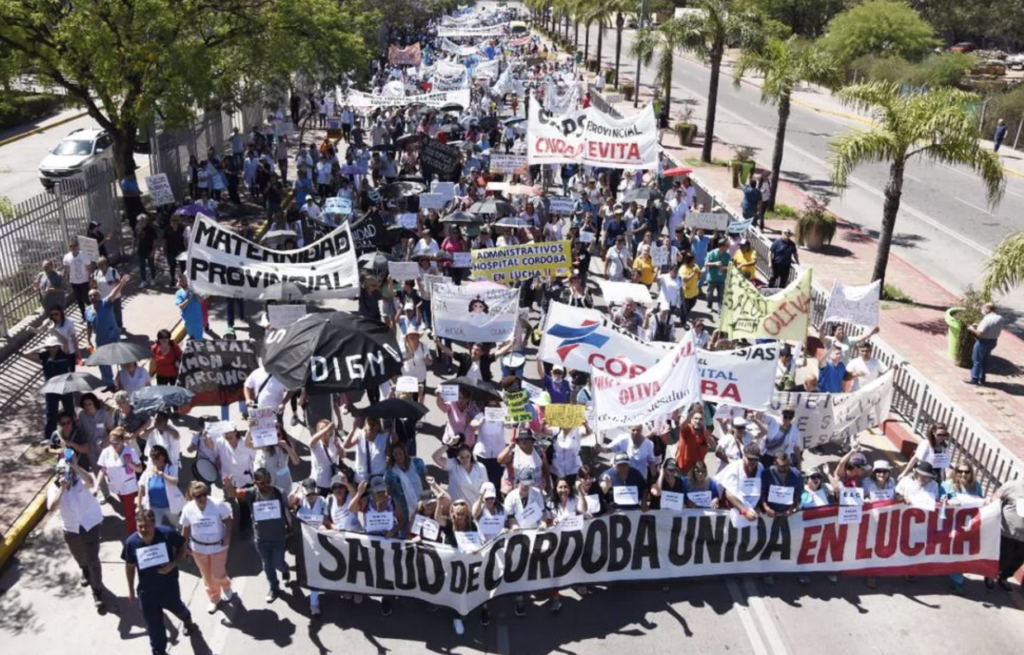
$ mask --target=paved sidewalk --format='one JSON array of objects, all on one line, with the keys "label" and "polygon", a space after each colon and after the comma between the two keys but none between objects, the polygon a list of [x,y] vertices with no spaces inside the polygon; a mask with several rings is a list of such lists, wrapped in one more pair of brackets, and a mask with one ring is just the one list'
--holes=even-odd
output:
[{"label": "paved sidewalk", "polygon": [[[885,302],[880,317],[881,336],[930,382],[944,392],[968,414],[987,429],[1018,457],[1024,457],[1024,441],[1016,417],[1024,415],[1024,340],[1007,331],[1003,332],[993,356],[993,363],[986,388],[965,384],[970,374],[949,359],[945,310],[958,304],[958,297],[895,254],[891,254],[885,280],[909,295],[914,301],[913,305]],[[875,238],[842,219],[832,244],[819,252],[800,249],[800,263],[813,267],[813,279],[825,289],[830,289],[834,280],[856,285],[870,282],[877,245]],[[680,147],[673,134],[667,132],[662,142],[667,153],[689,167],[731,206],[738,207],[742,199],[741,190],[732,188],[730,170],[726,167],[699,164],[700,142],[691,147]],[[777,201],[801,210],[809,197],[794,185],[784,181],[780,184]],[[715,142],[712,159],[730,160],[734,152],[729,145]],[[619,102],[614,106],[626,116],[636,111],[630,102]],[[780,231],[794,221],[768,220],[770,230]]]}]

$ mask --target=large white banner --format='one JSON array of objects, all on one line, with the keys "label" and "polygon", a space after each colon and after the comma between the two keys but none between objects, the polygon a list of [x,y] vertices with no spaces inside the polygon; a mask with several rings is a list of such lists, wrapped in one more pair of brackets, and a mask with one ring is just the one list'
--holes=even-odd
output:
[{"label": "large white banner", "polygon": [[402,97],[390,97],[373,95],[358,91],[350,90],[343,100],[347,104],[360,111],[366,111],[378,108],[398,107],[416,104],[423,104],[432,108],[439,108],[447,104],[454,103],[467,107],[470,102],[470,92],[469,88],[451,91],[441,91],[409,95]]},{"label": "large white banner", "polygon": [[881,503],[864,503],[860,521],[839,525],[836,506],[804,510],[790,516],[759,516],[752,525],[736,528],[725,510],[683,510],[627,511],[585,520],[575,527],[505,532],[476,548],[464,539],[462,549],[443,544],[368,536],[362,533],[330,531],[303,523],[299,568],[305,586],[323,591],[383,596],[404,596],[447,607],[463,615],[493,598],[514,594],[549,593],[551,589],[618,582],[664,581],[686,577],[802,573],[842,573],[859,576],[946,575],[952,573],[970,573],[994,578],[998,567],[1000,536],[1000,509],[997,503],[978,508],[953,507],[933,512],[889,501]]},{"label": "large white banner", "polygon": [[518,315],[519,289],[500,288],[491,283],[468,283],[457,286],[452,284],[436,284],[432,286],[431,309],[436,337],[467,342],[495,343],[504,341],[512,337]]},{"label": "large white banner", "polygon": [[[674,345],[644,341],[611,322],[606,313],[552,302],[543,327],[538,356],[542,361],[584,371],[599,371],[613,377],[629,379],[637,376],[656,364]],[[763,410],[771,403],[774,391],[774,380],[778,357],[778,343],[767,343],[726,351],[713,351],[698,350],[697,357],[701,382],[701,395],[704,400]]]},{"label": "large white banner", "polygon": [[651,292],[649,288],[641,284],[629,282],[621,282],[597,279],[597,281],[602,291],[602,295],[607,303],[612,304],[622,304],[627,300],[632,300],[637,303],[645,305],[650,305],[654,304],[656,299],[652,297]]},{"label": "large white banner", "polygon": [[266,287],[285,282],[301,284],[309,290],[308,299],[318,299],[357,296],[359,287],[357,261],[349,224],[345,223],[317,241],[300,249],[285,251],[274,250],[246,239],[199,214],[192,231],[187,254],[186,271],[191,289],[200,294],[257,300]]},{"label": "large white banner", "polygon": [[834,281],[823,321],[847,322],[864,327],[874,327],[878,325],[881,280],[877,280],[867,285],[859,286],[846,286],[838,279]]},{"label": "large white banner", "polygon": [[499,37],[503,35],[505,30],[505,25],[501,24],[490,26],[468,27],[455,25],[438,27],[437,37],[448,38],[488,38]]},{"label": "large white banner", "polygon": [[544,108],[553,114],[559,115],[575,109],[579,98],[578,93],[578,86],[574,83],[570,83],[561,85],[551,82],[546,85],[544,103]]},{"label": "large white banner", "polygon": [[592,413],[587,417],[590,427],[596,431],[643,424],[701,400],[699,370],[692,332],[688,332],[681,341],[670,350],[652,367],[638,376],[628,380],[594,371],[591,378]]},{"label": "large white banner", "polygon": [[499,60],[497,59],[480,62],[473,71],[473,75],[474,79],[484,78],[491,79],[496,79],[498,76]]},{"label": "large white banner", "polygon": [[889,371],[874,381],[853,392],[843,393],[775,392],[771,406],[776,412],[786,405],[793,404],[796,409],[794,423],[798,426],[805,449],[831,442],[842,442],[855,439],[859,433],[882,424],[889,416],[893,392],[893,373]]},{"label": "large white banner", "polygon": [[613,118],[592,107],[584,110],[555,114],[544,109],[534,97],[530,104],[527,129],[527,151],[530,165],[575,162],[610,168],[633,169],[655,169],[658,165],[657,127],[651,104],[638,115],[620,119]]},{"label": "large white banner", "polygon": [[441,46],[444,51],[455,54],[460,57],[467,57],[479,53],[479,48],[473,45],[461,46],[454,43],[447,39],[442,39]]}]

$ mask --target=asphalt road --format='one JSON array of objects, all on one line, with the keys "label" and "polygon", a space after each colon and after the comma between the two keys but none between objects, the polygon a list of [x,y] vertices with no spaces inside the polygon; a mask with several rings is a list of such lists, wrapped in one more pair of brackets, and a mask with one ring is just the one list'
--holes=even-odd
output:
[{"label": "asphalt road", "polygon": [[[1024,230],[1024,179],[1007,174],[1007,191],[1001,204],[990,214],[981,181],[966,168],[915,161],[907,169],[892,251],[958,295],[969,284],[977,285],[982,275],[984,259],[1006,234]],[[832,139],[850,130],[865,129],[862,124],[793,105],[787,132],[787,143],[781,177],[808,192],[832,193],[828,172],[829,145]],[[715,136],[727,143],[757,148],[756,159],[764,165],[770,164],[777,121],[776,107],[761,103],[760,90],[746,83],[737,88],[732,83],[732,72],[723,68],[719,89]],[[858,166],[842,194],[834,197],[830,209],[877,237],[882,218],[883,193],[888,177],[888,165],[879,163]],[[694,121],[703,129],[710,69],[682,55],[676,55],[673,71],[673,108],[678,111],[686,100],[694,109]],[[636,61],[627,56],[635,31],[624,30],[621,76],[635,79]],[[602,52],[605,69],[614,64],[615,30],[606,30]],[[1004,300],[1017,315],[1024,311],[1024,292],[1017,290]],[[645,67],[641,79],[644,84],[653,84],[654,71]],[[597,28],[591,27],[590,56],[596,52]],[[584,31],[581,27],[580,38],[582,46]],[[1023,328],[1018,317],[1017,329]]]}]

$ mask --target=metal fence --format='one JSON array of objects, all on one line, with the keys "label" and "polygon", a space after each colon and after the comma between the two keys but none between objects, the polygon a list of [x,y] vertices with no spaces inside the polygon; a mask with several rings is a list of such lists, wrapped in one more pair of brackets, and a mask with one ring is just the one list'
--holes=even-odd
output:
[{"label": "metal fence", "polygon": [[[972,464],[987,493],[1007,481],[1020,478],[1024,470],[1024,463],[1004,446],[992,434],[966,413],[942,391],[932,386],[924,376],[910,365],[902,365],[895,371],[893,401],[891,411],[907,422],[918,437],[923,439],[931,425],[942,423],[948,427],[952,439],[953,465],[962,460]],[[750,231],[752,244],[757,254],[757,270],[766,280],[770,275],[770,252],[771,240],[755,228]],[[726,211],[736,220],[742,220],[739,213],[697,176],[691,175],[701,200],[717,210]],[[885,368],[890,369],[905,361],[892,346],[877,336],[871,339],[873,354]],[[812,286],[811,322],[821,333],[829,292],[815,282]],[[787,284],[799,276],[804,268],[796,264],[791,270]],[[672,165],[680,165],[672,159]]]},{"label": "metal fence", "polygon": [[7,339],[17,331],[18,322],[41,313],[40,299],[33,286],[45,260],[53,261],[58,271],[71,239],[86,232],[90,221],[96,221],[107,238],[105,245],[109,255],[114,259],[123,253],[119,206],[116,191],[116,175],[111,162],[103,162],[84,171],[82,175],[60,180],[52,192],[45,192],[14,205],[11,215],[0,216],[0,337]]},{"label": "metal fence", "polygon": [[150,175],[165,173],[177,199],[183,199],[188,193],[188,163],[191,155],[196,155],[199,160],[205,159],[209,147],[213,147],[220,154],[231,135],[233,128],[237,127],[243,135],[247,135],[254,125],[261,125],[264,121],[262,101],[256,101],[242,106],[238,111],[226,110],[208,111],[201,115],[187,128],[169,129],[159,126],[150,133]]}]

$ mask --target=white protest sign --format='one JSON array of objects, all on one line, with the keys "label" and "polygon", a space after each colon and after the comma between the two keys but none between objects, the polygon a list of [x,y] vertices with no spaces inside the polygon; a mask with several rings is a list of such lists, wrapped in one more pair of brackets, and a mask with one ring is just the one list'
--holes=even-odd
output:
[{"label": "white protest sign", "polygon": [[323,209],[326,214],[331,214],[350,215],[352,212],[352,200],[347,197],[327,197]]},{"label": "white protest sign", "polygon": [[506,414],[506,408],[502,405],[497,407],[485,407],[484,411],[485,419],[489,421],[504,421]]},{"label": "white protest sign", "polygon": [[77,239],[81,252],[89,262],[97,262],[100,257],[99,245],[96,239],[84,236],[79,236]]},{"label": "white protest sign", "polygon": [[470,268],[472,265],[472,256],[471,252],[453,252],[452,268]]},{"label": "white protest sign", "polygon": [[768,502],[771,503],[783,505],[792,505],[794,497],[794,488],[792,487],[777,485],[770,485],[769,488]]},{"label": "white protest sign", "polygon": [[417,226],[417,214],[413,212],[406,212],[398,215],[396,220],[399,225],[404,228],[415,231]]},{"label": "white protest sign", "polygon": [[175,203],[175,197],[166,173],[158,173],[158,174],[146,177],[145,182],[151,200],[155,206],[161,206]]},{"label": "white protest sign", "polygon": [[550,214],[571,214],[576,203],[575,199],[571,197],[549,196],[548,199],[550,203],[549,208]]},{"label": "white protest sign", "polygon": [[686,493],[686,497],[694,506],[704,508],[710,508],[713,498],[712,492],[708,490],[709,491],[689,491]]},{"label": "white protest sign", "polygon": [[591,232],[587,231],[580,231],[579,234],[579,239],[581,243],[592,243],[595,239],[595,234]]},{"label": "white protest sign", "polygon": [[895,499],[895,493],[893,488],[885,489],[877,489],[877,488],[870,491],[869,495],[871,502],[876,502],[889,501]]},{"label": "white protest sign", "polygon": [[527,157],[523,155],[496,153],[490,154],[490,162],[489,164],[490,172],[495,173],[511,174],[522,173],[526,171],[528,167],[527,162]]},{"label": "white protest sign", "polygon": [[255,520],[258,522],[281,519],[282,518],[281,505],[281,501],[274,499],[273,500],[257,501],[253,502],[252,506]]},{"label": "white protest sign", "polygon": [[365,530],[369,533],[385,533],[391,531],[394,525],[395,519],[394,515],[389,512],[376,512],[368,512],[364,513],[366,523]]},{"label": "white protest sign", "polygon": [[441,195],[446,203],[454,199],[455,182],[448,182],[434,181],[431,185],[431,193]]},{"label": "white protest sign", "polygon": [[454,385],[441,385],[437,387],[437,395],[444,401],[450,403],[458,400],[459,392],[458,386]]},{"label": "white protest sign", "polygon": [[483,541],[479,533],[475,531],[453,531],[458,550],[465,553],[472,553],[477,551],[483,545]]},{"label": "white protest sign", "polygon": [[419,195],[420,209],[442,209],[446,206],[447,202],[444,196],[439,193],[425,193]]},{"label": "white protest sign", "polygon": [[582,531],[584,527],[584,517],[581,515],[568,515],[559,520],[558,527],[561,531]]},{"label": "white protest sign", "polygon": [[277,429],[277,416],[275,408],[260,408],[250,411],[250,432],[253,445],[258,448],[273,446],[277,444],[279,440]]},{"label": "white protest sign", "polygon": [[656,266],[663,266],[668,264],[669,252],[669,248],[665,246],[656,246],[651,249],[652,263]]},{"label": "white protest sign", "polygon": [[933,452],[932,459],[932,465],[935,470],[940,471],[950,468],[951,462],[951,453],[947,451],[945,452]]},{"label": "white protest sign", "polygon": [[307,314],[307,306],[304,304],[283,304],[281,305],[271,304],[267,306],[267,317],[271,328],[278,329],[282,329],[292,324]]},{"label": "white protest sign", "polygon": [[649,289],[643,285],[629,282],[620,282],[598,279],[598,283],[602,291],[602,295],[607,303],[623,304],[627,299],[645,305],[654,304],[655,301]]},{"label": "white protest sign", "polygon": [[163,542],[137,548],[135,552],[137,565],[138,569],[145,570],[151,568],[168,564],[170,560],[166,542]]},{"label": "white protest sign", "polygon": [[419,390],[419,383],[416,377],[410,376],[402,376],[397,379],[396,390],[399,393],[409,393],[416,394]]},{"label": "white protest sign", "polygon": [[729,509],[729,516],[731,525],[737,530],[748,527],[756,527],[758,523],[757,520],[750,520],[736,508]]},{"label": "white protest sign", "polygon": [[823,322],[845,322],[864,327],[873,327],[878,326],[881,279],[870,284],[861,286],[847,286],[838,280],[834,280],[833,285],[825,311]]},{"label": "white protest sign", "polygon": [[460,341],[478,343],[499,343],[512,337],[518,316],[519,289],[509,289],[485,283],[470,283],[457,286],[450,284],[434,285],[432,289],[431,308],[436,336]]},{"label": "white protest sign", "polygon": [[685,225],[694,229],[717,230],[726,231],[729,225],[730,217],[729,213],[719,212],[689,212],[684,221]]},{"label": "white protest sign", "polygon": [[890,370],[876,380],[854,392],[839,394],[800,392],[775,392],[770,405],[775,415],[784,405],[792,404],[797,409],[793,423],[798,426],[805,449],[831,442],[842,442],[870,428],[879,426],[888,418],[893,392],[893,375]]},{"label": "white protest sign", "polygon": [[414,262],[393,262],[388,262],[389,275],[391,279],[396,281],[413,280],[420,278],[420,269],[418,263]]},{"label": "white protest sign", "polygon": [[503,515],[487,515],[485,511],[477,521],[479,531],[487,538],[491,538],[498,535],[505,526],[505,519]]},{"label": "white protest sign", "polygon": [[661,491],[661,509],[676,511],[682,511],[684,508],[684,493],[668,491]]},{"label": "white protest sign", "polygon": [[838,507],[837,518],[837,524],[842,525],[859,524],[863,515],[863,510],[862,506],[851,505],[847,506],[842,505]]},{"label": "white protest sign", "polygon": [[413,520],[412,533],[421,537],[429,541],[436,541],[440,533],[440,525],[434,520],[418,513]]},{"label": "white protest sign", "polygon": [[639,505],[639,489],[635,486],[615,486],[613,489],[613,501],[616,505],[625,506],[634,506]]}]

